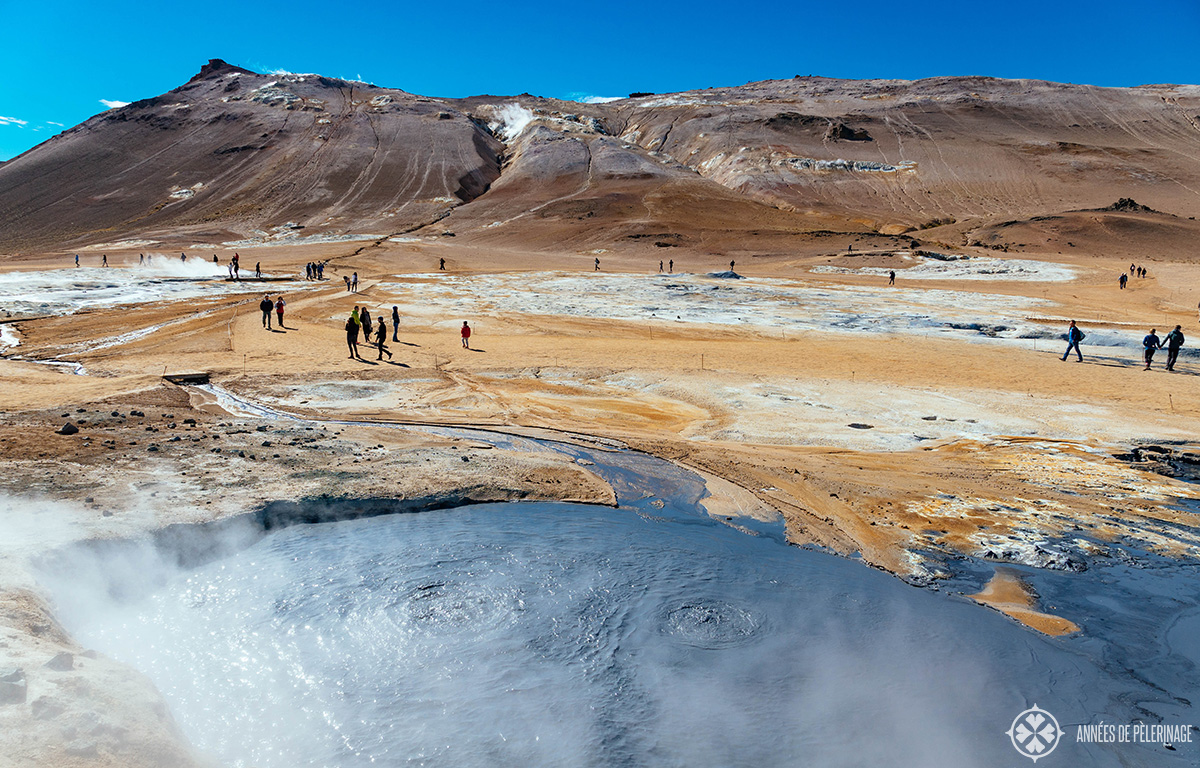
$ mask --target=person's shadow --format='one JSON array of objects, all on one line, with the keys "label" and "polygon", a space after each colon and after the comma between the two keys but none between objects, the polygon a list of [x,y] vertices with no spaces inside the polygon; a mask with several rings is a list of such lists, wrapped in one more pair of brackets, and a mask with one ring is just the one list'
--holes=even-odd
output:
[{"label": "person's shadow", "polygon": [[282,333],[286,334],[287,330],[281,330],[277,327],[269,329],[272,333]]},{"label": "person's shadow", "polygon": [[477,348],[471,347],[473,348],[466,348],[466,351],[475,352],[485,353],[487,351],[481,348]]}]

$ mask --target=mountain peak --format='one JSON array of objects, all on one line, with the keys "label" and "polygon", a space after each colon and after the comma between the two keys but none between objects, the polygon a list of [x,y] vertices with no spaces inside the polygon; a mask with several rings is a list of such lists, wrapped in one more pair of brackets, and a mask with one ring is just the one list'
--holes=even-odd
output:
[{"label": "mountain peak", "polygon": [[202,66],[198,74],[193,77],[189,82],[214,76],[232,73],[254,74],[252,71],[229,64],[223,60],[218,58],[213,58],[208,61],[208,63]]}]

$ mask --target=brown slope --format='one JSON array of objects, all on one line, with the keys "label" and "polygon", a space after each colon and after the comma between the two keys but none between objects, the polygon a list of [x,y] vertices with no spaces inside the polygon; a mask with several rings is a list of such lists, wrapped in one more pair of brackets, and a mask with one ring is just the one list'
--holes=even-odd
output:
[{"label": "brown slope", "polygon": [[[560,117],[561,113],[543,109],[520,134],[511,138],[501,178],[484,195],[437,224],[433,231],[453,230],[460,242],[564,251],[615,247],[657,253],[656,258],[671,258],[663,249],[677,247],[725,252],[746,247],[750,237],[758,249],[785,245],[800,235],[831,226],[846,226],[843,220],[777,209],[735,192],[666,157],[605,134],[602,125]],[[489,109],[480,104],[475,114],[487,117]]]},{"label": "brown slope", "polygon": [[847,81],[816,78],[797,79],[626,100],[601,106],[624,140],[665,153],[714,180],[772,204],[873,218],[879,228],[918,226],[932,221],[1003,214],[1028,215],[1045,211],[1093,207],[1130,195],[1158,209],[1200,214],[1200,88],[1193,86],[1109,88],[987,78],[939,78],[917,81]]},{"label": "brown slope", "polygon": [[1147,209],[1139,210],[1130,206],[1111,206],[1103,209],[1072,211],[993,223],[964,232],[963,237],[972,244],[1007,251],[1030,251],[1070,253],[1138,262],[1166,259],[1177,262],[1200,263],[1200,221]]},{"label": "brown slope", "polygon": [[259,75],[214,60],[188,83],[168,93],[99,115],[5,164],[0,173],[0,251],[34,248],[69,248],[88,243],[134,237],[185,242],[199,238],[248,236],[292,221],[306,227],[305,234],[389,233],[417,226],[442,215],[454,205],[481,194],[498,175],[498,142],[452,106],[399,91],[312,75]]}]

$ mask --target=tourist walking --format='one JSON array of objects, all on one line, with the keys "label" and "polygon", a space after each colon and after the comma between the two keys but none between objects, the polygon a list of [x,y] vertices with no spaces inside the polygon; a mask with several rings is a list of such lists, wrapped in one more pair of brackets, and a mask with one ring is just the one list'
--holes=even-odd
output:
[{"label": "tourist walking", "polygon": [[262,324],[264,328],[270,330],[271,328],[271,312],[274,305],[268,294],[264,296],[259,306],[262,313]]},{"label": "tourist walking", "polygon": [[393,342],[398,342],[398,328],[400,323],[400,319],[398,311],[398,307],[394,305],[392,309]]},{"label": "tourist walking", "polygon": [[464,321],[460,330],[462,347],[468,349],[469,349],[469,340],[472,334],[472,330],[466,321]]},{"label": "tourist walking", "polygon": [[664,264],[662,260],[660,260],[659,265],[659,273],[662,273],[664,270]]},{"label": "tourist walking", "polygon": [[445,260],[444,258],[440,258],[439,263],[439,270],[441,271],[445,271]]},{"label": "tourist walking", "polygon": [[1122,273],[1119,278],[1119,286],[1121,290],[1124,290],[1128,281],[1128,277],[1126,273]]},{"label": "tourist walking", "polygon": [[889,270],[889,281],[888,286],[894,286],[895,282],[895,278],[896,274],[894,270]]},{"label": "tourist walking", "polygon": [[600,261],[598,257],[594,259],[594,271],[600,271]]},{"label": "tourist walking", "polygon": [[1079,345],[1081,341],[1085,338],[1085,334],[1077,326],[1075,320],[1070,320],[1067,336],[1068,346],[1061,359],[1065,361],[1069,355],[1073,348],[1078,356],[1078,362],[1082,362],[1082,357]]},{"label": "tourist walking", "polygon": [[1156,350],[1162,347],[1162,342],[1156,334],[1156,329],[1152,328],[1147,336],[1144,337],[1143,342],[1144,356],[1145,366],[1143,370],[1150,370],[1153,357]]},{"label": "tourist walking", "polygon": [[349,359],[361,359],[358,353],[357,343],[360,326],[356,307],[354,312],[348,318],[345,324],[346,338],[350,354]]},{"label": "tourist walking", "polygon": [[108,267],[107,257],[106,254],[102,256],[102,266],[104,267]]},{"label": "tourist walking", "polygon": [[256,262],[255,269],[255,278],[261,278],[261,262]]},{"label": "tourist walking", "polygon": [[729,270],[731,273],[734,272],[735,265],[735,261],[731,260],[729,264],[730,270]]},{"label": "tourist walking", "polygon": [[1185,339],[1181,329],[1181,325],[1176,325],[1174,329],[1165,337],[1164,342],[1167,345],[1168,355],[1166,366],[1166,371],[1173,371],[1180,349],[1185,344]]},{"label": "tourist walking", "polygon": [[358,276],[356,271],[352,273],[351,284],[351,291],[357,293],[358,291],[358,285],[359,281]]},{"label": "tourist walking", "polygon": [[140,266],[144,266],[145,262],[145,257],[143,253],[139,253],[139,264]]},{"label": "tourist walking", "polygon": [[363,330],[363,339],[364,343],[370,343],[370,338],[373,331],[373,326],[370,314],[366,307],[364,305],[360,311],[360,319]]},{"label": "tourist walking", "polygon": [[386,348],[385,344],[387,337],[387,325],[384,318],[380,316],[375,331],[375,339],[379,354],[376,360],[382,360],[383,355],[387,354],[389,361],[393,357],[392,353]]},{"label": "tourist walking", "polygon": [[74,258],[75,260],[75,265],[78,269],[79,265],[79,256],[77,253]]},{"label": "tourist walking", "polygon": [[674,271],[673,266],[673,259],[668,261],[668,265],[669,269],[669,273],[673,274]]},{"label": "tourist walking", "polygon": [[356,325],[356,337],[357,339],[358,328],[362,327],[361,326],[361,320],[360,309],[358,306],[354,306],[352,313],[352,317]]},{"label": "tourist walking", "polygon": [[275,309],[278,319],[278,324],[280,328],[285,328],[284,321],[284,314],[286,302],[282,296],[279,296],[275,304]]}]

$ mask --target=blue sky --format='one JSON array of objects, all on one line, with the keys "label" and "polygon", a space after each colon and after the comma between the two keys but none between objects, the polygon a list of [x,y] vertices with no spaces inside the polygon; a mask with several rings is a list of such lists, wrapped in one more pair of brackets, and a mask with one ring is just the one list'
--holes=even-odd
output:
[{"label": "blue sky", "polygon": [[1014,2],[983,5],[966,2],[799,2],[575,3],[533,1],[522,3],[394,3],[239,2],[160,3],[0,0],[0,160],[8,159],[107,108],[104,102],[126,102],[156,95],[185,82],[211,57],[259,71],[281,69],[357,79],[431,96],[530,93],[554,97],[622,96],[634,91],[666,92],[809,74],[850,78],[905,78],[973,74],[1119,86],[1167,82],[1200,83],[1200,59],[1194,55],[1200,20],[1200,0]]}]

